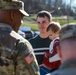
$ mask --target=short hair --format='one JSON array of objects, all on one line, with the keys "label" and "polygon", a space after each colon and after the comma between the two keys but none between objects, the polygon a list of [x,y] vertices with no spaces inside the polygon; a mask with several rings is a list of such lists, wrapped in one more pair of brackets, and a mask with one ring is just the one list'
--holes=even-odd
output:
[{"label": "short hair", "polygon": [[61,27],[59,22],[53,22],[49,24],[46,30],[47,32],[51,29],[54,33],[61,30]]},{"label": "short hair", "polygon": [[45,17],[46,16],[50,22],[51,19],[52,21],[52,16],[50,12],[46,11],[41,11],[37,14],[37,18],[40,17]]},{"label": "short hair", "polygon": [[64,24],[61,29],[60,32],[59,36],[60,40],[60,41],[71,38],[76,38],[76,23],[71,23],[67,24]]}]

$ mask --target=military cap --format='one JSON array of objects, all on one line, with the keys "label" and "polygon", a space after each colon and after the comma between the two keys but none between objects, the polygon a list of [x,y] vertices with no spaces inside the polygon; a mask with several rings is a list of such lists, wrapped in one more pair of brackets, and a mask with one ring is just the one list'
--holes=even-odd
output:
[{"label": "military cap", "polygon": [[71,24],[67,24],[63,26],[62,27],[60,31],[60,32],[59,36],[60,40],[61,41],[65,39],[76,37],[76,23],[69,23]]},{"label": "military cap", "polygon": [[0,10],[5,10],[16,9],[20,11],[23,15],[28,16],[30,15],[28,14],[24,11],[24,2],[23,2],[19,0],[0,0]]}]

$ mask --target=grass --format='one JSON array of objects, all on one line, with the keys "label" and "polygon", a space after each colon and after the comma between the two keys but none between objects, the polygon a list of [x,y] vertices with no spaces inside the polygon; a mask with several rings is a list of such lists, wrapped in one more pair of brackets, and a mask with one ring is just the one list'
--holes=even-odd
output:
[{"label": "grass", "polygon": [[[36,21],[36,15],[31,15],[28,17],[24,17],[24,24],[23,22],[22,26],[30,26],[33,31],[39,30],[38,29],[38,27]],[[70,23],[76,23],[76,20],[70,19],[69,20],[61,18],[54,17],[53,20],[54,21],[58,22],[62,25],[63,25],[69,22]]]},{"label": "grass", "polygon": [[76,23],[76,20],[70,19],[69,20],[65,19],[53,19],[53,21],[57,21],[58,22],[62,25],[66,24],[67,23]]},{"label": "grass", "polygon": [[38,30],[38,27],[36,23],[32,24],[33,23],[25,23],[21,25],[26,26],[32,27],[30,28],[34,31]]}]

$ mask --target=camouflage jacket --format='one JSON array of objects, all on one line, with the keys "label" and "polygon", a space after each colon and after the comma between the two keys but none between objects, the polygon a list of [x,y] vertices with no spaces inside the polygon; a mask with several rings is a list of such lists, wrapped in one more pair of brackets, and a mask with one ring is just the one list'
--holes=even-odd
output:
[{"label": "camouflage jacket", "polygon": [[14,31],[11,29],[13,28],[9,27],[11,26],[4,23],[0,23],[0,75],[39,75],[39,69],[38,64],[35,57],[33,50],[33,49],[28,41],[24,39],[24,38]]}]

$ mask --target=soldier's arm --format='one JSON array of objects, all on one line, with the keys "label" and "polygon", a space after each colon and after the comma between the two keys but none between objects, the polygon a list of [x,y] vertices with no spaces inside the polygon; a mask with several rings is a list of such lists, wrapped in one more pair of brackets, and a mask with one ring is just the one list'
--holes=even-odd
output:
[{"label": "soldier's arm", "polygon": [[[21,50],[18,52],[23,54],[21,54],[24,60],[25,64],[25,65],[27,69],[30,74],[31,75],[40,75],[39,71],[39,67],[34,53],[33,50],[33,49],[29,42],[27,40],[26,42],[22,43],[24,42],[19,42],[19,44],[17,48],[20,48],[17,50]],[[28,75],[29,75],[29,74],[28,73]]]}]

